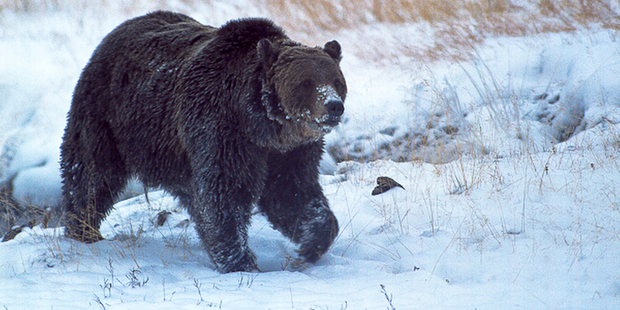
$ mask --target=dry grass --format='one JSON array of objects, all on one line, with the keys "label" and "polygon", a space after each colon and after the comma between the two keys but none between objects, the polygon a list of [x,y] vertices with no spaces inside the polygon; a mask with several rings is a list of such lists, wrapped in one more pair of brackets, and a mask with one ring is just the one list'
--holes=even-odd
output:
[{"label": "dry grass", "polygon": [[[335,33],[344,30],[353,30],[376,23],[398,25],[418,23],[427,23],[431,27],[435,45],[429,47],[417,46],[415,40],[396,46],[406,55],[426,59],[436,59],[448,57],[460,59],[468,58],[469,53],[462,53],[469,50],[472,45],[494,35],[521,36],[542,33],[571,31],[596,26],[620,30],[620,8],[611,0],[522,0],[489,0],[485,1],[471,0],[364,0],[358,1],[308,0],[260,0],[262,4],[278,22],[295,31],[305,32],[317,30]],[[374,49],[368,56],[375,59],[389,56]]]},{"label": "dry grass", "polygon": [[0,12],[5,11],[11,11],[19,13],[36,12],[48,12],[57,10],[69,7],[85,7],[85,2],[77,0],[0,0]]},{"label": "dry grass", "polygon": [[[359,49],[358,55],[370,60],[379,60],[400,55],[410,56],[424,60],[430,60],[446,58],[465,59],[470,57],[470,47],[490,36],[498,35],[519,36],[552,32],[563,32],[592,27],[600,27],[620,30],[620,7],[615,0],[399,0],[363,0],[355,1],[339,0],[252,0],[246,7],[254,7],[280,24],[299,39],[319,42],[328,38],[341,37],[346,33],[362,44],[371,44],[372,49]],[[75,0],[0,0],[0,11],[29,12],[42,12],[68,9],[81,11],[87,7],[112,5],[109,1],[93,3]],[[405,25],[425,24],[434,43],[430,46],[421,46],[418,39],[405,40],[398,38],[391,40],[399,43],[381,50],[393,34],[380,29],[381,34],[374,38],[367,38],[367,28],[379,25]],[[209,8],[211,0],[182,0],[183,7],[199,12]],[[121,5],[124,11],[143,6],[144,2],[140,0],[124,1]],[[161,0],[150,6],[159,9],[168,9],[174,4]]]}]

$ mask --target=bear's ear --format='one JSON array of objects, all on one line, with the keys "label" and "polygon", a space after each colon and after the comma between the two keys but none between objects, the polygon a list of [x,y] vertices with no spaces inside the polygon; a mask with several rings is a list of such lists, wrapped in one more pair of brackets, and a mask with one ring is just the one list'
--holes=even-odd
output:
[{"label": "bear's ear", "polygon": [[257,51],[259,63],[263,65],[265,69],[266,68],[270,68],[277,59],[279,54],[279,48],[275,47],[269,39],[263,38],[258,42],[257,47]]},{"label": "bear's ear", "polygon": [[327,42],[324,46],[323,50],[329,55],[338,63],[339,63],[342,57],[341,54],[341,48],[340,44],[336,41],[335,40],[333,41]]}]

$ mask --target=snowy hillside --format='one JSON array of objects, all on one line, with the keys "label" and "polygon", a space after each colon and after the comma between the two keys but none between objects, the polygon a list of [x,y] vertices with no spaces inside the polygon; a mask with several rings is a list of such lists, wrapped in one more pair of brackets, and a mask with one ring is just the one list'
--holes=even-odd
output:
[{"label": "snowy hillside", "polygon": [[[218,274],[201,245],[186,212],[164,191],[151,191],[119,202],[101,228],[106,240],[88,246],[62,237],[63,227],[26,227],[14,239],[0,244],[0,306],[5,309],[504,309],[618,309],[620,299],[620,32],[597,24],[569,31],[555,31],[516,36],[490,36],[470,44],[467,57],[419,58],[418,54],[404,52],[400,43],[410,40],[423,47],[439,45],[431,23],[377,23],[310,36],[295,27],[288,35],[312,46],[336,38],[343,46],[342,68],[349,86],[344,122],[327,137],[327,150],[340,163],[320,178],[341,230],[331,250],[317,263],[297,272],[286,269],[296,248],[260,215],[253,217],[249,244],[258,257],[260,273]],[[72,92],[80,72],[101,38],[123,20],[160,8],[184,12],[207,24],[220,25],[230,19],[248,16],[267,16],[288,25],[302,14],[285,19],[258,2],[239,1],[194,3],[190,1],[133,1],[131,6],[111,1],[105,5],[86,5],[79,1],[50,1],[42,10],[15,8],[0,10],[0,190],[12,189],[13,197],[24,205],[57,206],[60,192],[58,153]],[[388,176],[404,186],[375,196],[371,195],[378,176]],[[377,61],[361,48],[364,35],[390,53]],[[618,4],[609,4],[616,17],[609,22],[620,23]],[[160,226],[157,214],[170,213]]]}]

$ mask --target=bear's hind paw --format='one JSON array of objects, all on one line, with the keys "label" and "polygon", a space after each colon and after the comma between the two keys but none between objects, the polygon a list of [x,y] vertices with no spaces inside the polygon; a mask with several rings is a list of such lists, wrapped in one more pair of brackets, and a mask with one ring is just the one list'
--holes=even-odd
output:
[{"label": "bear's hind paw", "polygon": [[71,229],[67,227],[65,230],[65,236],[72,239],[85,243],[94,243],[99,241],[104,240],[100,232],[92,229],[87,228],[81,229]]}]

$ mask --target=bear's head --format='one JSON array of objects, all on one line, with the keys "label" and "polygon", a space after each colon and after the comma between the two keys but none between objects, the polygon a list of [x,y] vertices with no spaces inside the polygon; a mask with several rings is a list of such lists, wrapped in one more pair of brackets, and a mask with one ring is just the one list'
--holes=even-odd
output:
[{"label": "bear's head", "polygon": [[317,141],[339,124],[344,110],[344,102],[347,91],[346,83],[339,66],[341,55],[341,48],[338,42],[334,41],[328,42],[322,47],[307,47],[291,41],[284,41],[277,44],[263,38],[257,45],[259,61],[264,71],[263,90],[263,103],[266,107],[269,118],[281,124],[291,143],[299,144]]}]

